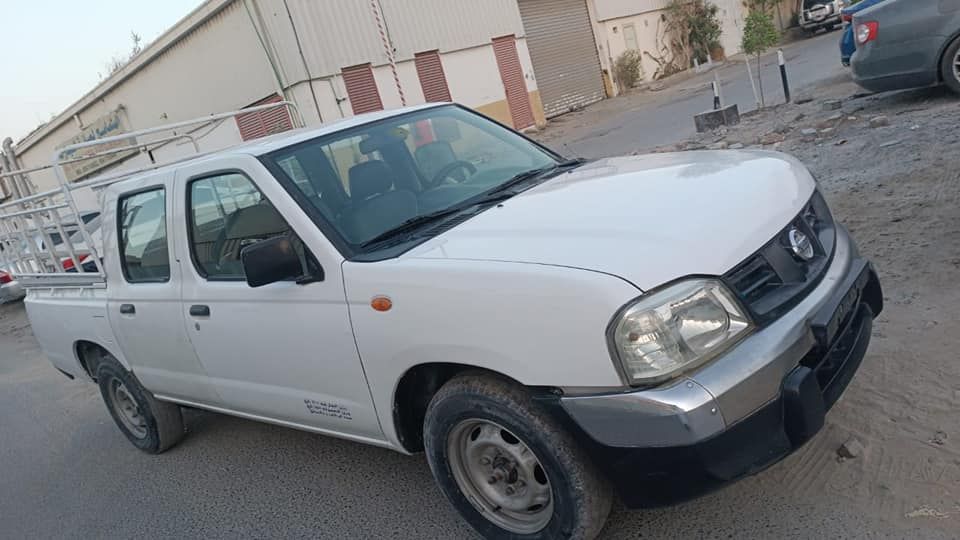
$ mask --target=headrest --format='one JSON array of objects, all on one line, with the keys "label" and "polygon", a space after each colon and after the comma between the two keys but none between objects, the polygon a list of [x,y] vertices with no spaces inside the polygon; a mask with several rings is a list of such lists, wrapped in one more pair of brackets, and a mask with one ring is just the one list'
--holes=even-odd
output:
[{"label": "headrest", "polygon": [[394,173],[387,164],[379,160],[372,160],[352,166],[348,172],[351,198],[355,202],[362,201],[389,191],[394,184]]}]

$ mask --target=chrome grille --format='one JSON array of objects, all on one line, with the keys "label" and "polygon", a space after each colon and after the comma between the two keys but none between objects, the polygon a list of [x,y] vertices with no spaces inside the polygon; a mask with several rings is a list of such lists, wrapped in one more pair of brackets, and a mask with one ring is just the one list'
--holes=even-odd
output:
[{"label": "chrome grille", "polygon": [[[750,312],[756,323],[762,326],[774,320],[800,302],[819,282],[826,270],[832,257],[835,243],[835,225],[826,203],[818,191],[791,222],[755,254],[723,276],[725,282]],[[807,261],[794,252],[789,236],[794,229],[802,233],[811,241],[814,255]]]}]

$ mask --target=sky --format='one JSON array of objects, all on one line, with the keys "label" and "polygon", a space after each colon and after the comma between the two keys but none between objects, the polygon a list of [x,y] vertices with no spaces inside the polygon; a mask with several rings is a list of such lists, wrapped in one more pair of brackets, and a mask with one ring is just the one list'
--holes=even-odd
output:
[{"label": "sky", "polygon": [[63,110],[92,89],[106,72],[106,66],[112,57],[128,55],[132,45],[131,32],[137,32],[145,46],[201,4],[203,0],[0,0],[0,140],[10,136],[16,141]]}]

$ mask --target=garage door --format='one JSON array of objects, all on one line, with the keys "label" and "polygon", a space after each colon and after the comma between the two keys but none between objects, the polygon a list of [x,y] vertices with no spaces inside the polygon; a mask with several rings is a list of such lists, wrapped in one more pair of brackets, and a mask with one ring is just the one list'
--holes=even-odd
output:
[{"label": "garage door", "polygon": [[600,64],[593,32],[585,0],[520,0],[519,5],[525,31],[528,47],[545,112],[548,118],[603,99],[604,91]]}]

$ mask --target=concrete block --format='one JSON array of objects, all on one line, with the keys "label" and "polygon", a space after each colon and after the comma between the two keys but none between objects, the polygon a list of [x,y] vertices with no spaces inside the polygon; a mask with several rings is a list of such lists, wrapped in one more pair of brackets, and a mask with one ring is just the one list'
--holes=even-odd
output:
[{"label": "concrete block", "polygon": [[694,116],[695,127],[699,133],[715,130],[723,126],[735,125],[739,123],[740,118],[737,104],[733,104],[721,109],[705,111]]}]

